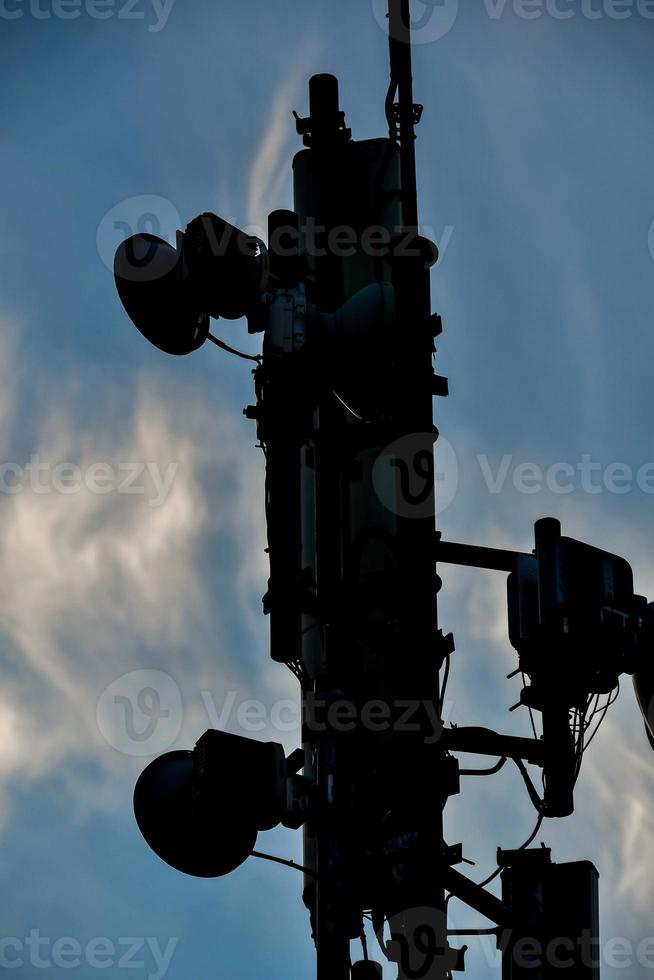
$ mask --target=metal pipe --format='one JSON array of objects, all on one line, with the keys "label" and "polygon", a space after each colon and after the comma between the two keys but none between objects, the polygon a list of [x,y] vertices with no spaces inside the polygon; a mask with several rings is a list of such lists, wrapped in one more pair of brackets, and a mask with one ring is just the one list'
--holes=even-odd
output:
[{"label": "metal pipe", "polygon": [[399,110],[399,132],[400,136],[402,197],[404,224],[407,229],[418,229],[418,217],[414,110],[411,47],[410,8],[410,0],[389,0],[389,38],[391,73],[391,81],[397,83]]},{"label": "metal pipe", "polygon": [[439,541],[436,546],[435,553],[435,560],[442,563],[493,570],[513,572],[520,557],[532,557],[521,553],[505,550],[482,547],[459,543]]},{"label": "metal pipe", "polygon": [[541,740],[502,735],[488,729],[474,727],[449,729],[442,731],[441,742],[447,751],[496,756],[503,756],[514,759],[522,759],[532,764],[543,766],[545,759],[545,746]]},{"label": "metal pipe", "polygon": [[510,926],[512,918],[511,909],[500,900],[479,886],[451,867],[447,867],[444,872],[444,884],[449,891],[467,905],[497,924],[503,926]]}]

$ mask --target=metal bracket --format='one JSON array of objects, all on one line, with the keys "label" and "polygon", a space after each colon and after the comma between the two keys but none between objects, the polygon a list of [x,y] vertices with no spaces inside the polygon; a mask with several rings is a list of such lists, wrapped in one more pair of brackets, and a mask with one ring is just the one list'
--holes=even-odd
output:
[{"label": "metal bracket", "polygon": [[[415,103],[413,105],[413,124],[418,125],[421,120],[424,108],[423,104]],[[393,114],[395,122],[399,125],[400,119],[400,106],[398,102],[393,105]]]},{"label": "metal bracket", "polygon": [[306,328],[307,308],[304,284],[291,289],[281,289],[273,292],[268,314],[268,326],[267,349],[266,353],[270,356],[278,358],[295,353],[303,348],[306,342]]}]

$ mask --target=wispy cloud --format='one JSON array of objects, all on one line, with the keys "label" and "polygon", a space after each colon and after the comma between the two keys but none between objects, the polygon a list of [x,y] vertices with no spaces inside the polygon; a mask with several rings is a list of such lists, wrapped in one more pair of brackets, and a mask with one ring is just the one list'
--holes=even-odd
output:
[{"label": "wispy cloud", "polygon": [[275,208],[292,207],[291,192],[292,181],[291,158],[298,148],[298,139],[291,113],[292,108],[300,109],[306,102],[306,88],[309,76],[315,69],[315,57],[318,42],[309,34],[297,48],[302,52],[299,58],[294,56],[292,70],[274,93],[270,104],[268,125],[261,140],[249,173],[247,209],[248,222],[259,227],[265,226],[268,213]]},{"label": "wispy cloud", "polygon": [[[38,777],[76,757],[132,778],[131,763],[104,743],[96,727],[96,701],[108,683],[126,671],[146,667],[161,668],[195,693],[208,684],[243,687],[242,668],[223,639],[226,617],[251,608],[253,595],[265,586],[262,462],[253,446],[242,442],[243,421],[227,409],[209,422],[206,405],[199,405],[189,390],[172,391],[154,376],[126,385],[135,403],[132,411],[116,413],[116,383],[95,378],[93,419],[85,422],[84,400],[71,377],[59,376],[49,415],[32,420],[33,443],[18,449],[10,431],[12,414],[29,415],[31,403],[15,386],[4,385],[3,444],[13,444],[11,459],[21,463],[33,452],[45,466],[71,461],[84,472],[98,461],[113,467],[150,461],[162,470],[174,463],[175,475],[166,498],[155,508],[145,493],[98,493],[83,484],[74,493],[36,492],[27,484],[18,492],[0,494],[0,662],[3,681],[0,696],[0,778],[5,795],[15,780]],[[228,596],[214,595],[201,559],[205,540],[213,534],[224,543],[223,561],[231,563],[233,585]],[[7,332],[0,336],[1,360],[8,378],[21,374]],[[202,731],[194,728],[198,707],[191,704],[184,735],[191,743]],[[224,491],[220,500],[211,496],[215,485]],[[244,547],[234,549],[232,538],[238,538]]]}]

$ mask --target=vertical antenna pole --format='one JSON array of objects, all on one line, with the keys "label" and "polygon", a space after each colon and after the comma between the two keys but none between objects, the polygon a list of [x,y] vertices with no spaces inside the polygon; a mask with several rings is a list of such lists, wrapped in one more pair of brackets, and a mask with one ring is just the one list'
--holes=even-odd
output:
[{"label": "vertical antenna pole", "polygon": [[[415,138],[418,109],[414,104],[411,41],[410,0],[389,0],[390,85],[385,106],[392,138],[399,142],[403,240],[410,242],[412,257],[398,260],[394,275],[399,353],[395,381],[395,425],[406,438],[413,433],[434,433],[428,451],[438,435],[433,423],[432,384],[433,339],[429,329],[431,310],[429,269],[438,250],[419,235]],[[401,947],[415,956],[427,935],[432,943],[424,974],[435,980],[446,980],[457,957],[448,945],[444,885],[445,858],[442,811],[447,797],[456,790],[450,783],[445,754],[438,745],[433,752],[427,747],[428,737],[423,731],[422,742],[397,744],[408,775],[406,812],[398,817],[398,829],[408,832],[396,839],[398,857],[404,849],[404,869],[399,862],[394,872],[401,877],[393,923]],[[439,667],[448,654],[446,642],[438,629],[436,597],[439,587],[433,562],[429,562],[428,545],[435,531],[434,476],[431,472],[431,510],[421,519],[399,520],[398,541],[403,558],[402,571],[406,584],[404,627],[418,656],[407,657],[404,684],[413,685],[420,698],[440,717]],[[434,797],[421,799],[416,787],[433,780]],[[400,962],[400,980],[410,976],[409,963]]]},{"label": "vertical antenna pole", "polygon": [[415,145],[415,127],[412,68],[410,15],[410,0],[389,0],[389,35],[391,82],[391,90],[398,93],[399,116],[396,120],[401,151],[401,179],[402,183],[404,223],[407,228],[418,228],[418,218]]}]

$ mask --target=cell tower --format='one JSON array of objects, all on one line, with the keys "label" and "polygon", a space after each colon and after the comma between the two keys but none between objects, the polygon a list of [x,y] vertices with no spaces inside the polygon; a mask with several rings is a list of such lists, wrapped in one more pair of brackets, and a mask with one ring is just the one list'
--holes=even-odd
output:
[{"label": "cell tower", "polygon": [[[447,395],[447,380],[434,373],[435,342],[443,323],[430,306],[430,272],[439,252],[419,231],[414,132],[422,112],[412,88],[409,0],[389,0],[390,81],[385,104],[389,133],[383,138],[355,142],[346,126],[335,77],[321,73],[310,80],[309,115],[295,121],[305,147],[294,158],[294,210],[271,212],[267,245],[208,212],[192,220],[173,247],[154,235],[137,234],[118,247],[115,263],[116,288],[130,318],[147,339],[168,354],[189,354],[208,340],[239,354],[210,332],[210,319],[247,317],[249,333],[262,334],[262,353],[254,357],[255,403],[245,409],[265,456],[265,493],[270,574],[263,610],[270,618],[270,656],[297,675],[302,703],[302,745],[287,758],[281,746],[210,729],[191,750],[167,753],[147,767],[134,790],[136,819],[147,842],[162,859],[186,874],[208,877],[228,874],[255,851],[258,834],[277,825],[304,829],[304,897],[317,950],[317,980],[378,980],[382,965],[369,957],[364,923],[370,919],[382,960],[396,964],[399,978],[441,980],[464,968],[465,951],[447,925],[447,896],[455,896],[488,918],[503,954],[503,980],[548,980],[565,970],[577,980],[598,978],[598,874],[589,862],[553,864],[548,848],[528,849],[545,819],[569,816],[590,723],[614,701],[622,673],[632,674],[651,742],[654,674],[649,655],[654,617],[647,600],[635,595],[631,570],[626,561],[564,536],[554,518],[537,522],[533,553],[525,554],[449,542],[436,530],[434,491],[434,397]],[[438,562],[492,569],[507,574],[509,632],[525,682],[520,703],[542,716],[542,737],[518,738],[479,728],[443,727],[443,690],[455,644],[437,622]],[[461,874],[462,845],[443,841],[443,808],[460,789],[460,755],[468,752],[495,757],[490,776],[509,760],[519,768],[536,811],[536,831],[519,850],[497,852],[502,898]],[[537,791],[526,764],[542,769],[543,791]],[[352,962],[351,944],[360,940],[363,958]]]}]

